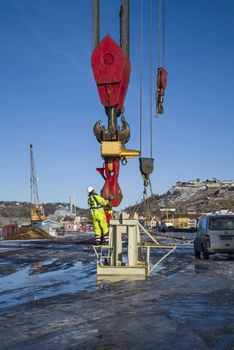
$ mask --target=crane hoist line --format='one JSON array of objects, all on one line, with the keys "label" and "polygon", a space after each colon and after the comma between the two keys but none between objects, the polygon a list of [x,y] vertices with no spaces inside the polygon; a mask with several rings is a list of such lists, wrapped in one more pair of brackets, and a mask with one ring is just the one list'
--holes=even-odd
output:
[{"label": "crane hoist line", "polygon": [[[120,163],[126,164],[128,158],[138,157],[141,152],[134,150],[126,149],[125,145],[130,140],[130,127],[124,116],[124,102],[128,87],[130,76],[131,66],[129,58],[129,0],[121,0],[120,10],[119,14],[120,20],[120,45],[113,40],[110,35],[106,35],[99,43],[99,25],[100,21],[99,10],[99,0],[93,0],[93,51],[91,59],[91,64],[101,103],[104,107],[108,120],[108,124],[107,128],[101,124],[100,120],[96,122],[93,129],[97,140],[101,145],[101,155],[104,161],[103,167],[97,169],[104,179],[105,183],[101,191],[102,195],[105,199],[112,198],[110,202],[110,207],[117,207],[121,202],[123,197],[122,192],[118,183],[118,179],[120,168]],[[122,126],[118,126],[118,119],[121,117]]]},{"label": "crane hoist line", "polygon": [[30,193],[31,213],[31,223],[34,224],[40,223],[46,219],[44,209],[43,207],[40,203],[39,199],[38,184],[37,185],[38,180],[36,174],[35,164],[34,159],[33,150],[33,146],[34,145],[30,144]]},{"label": "crane hoist line", "polygon": [[164,113],[164,109],[163,105],[165,93],[165,90],[167,86],[167,72],[165,68],[165,7],[164,0],[158,0],[158,65],[157,82],[156,103],[156,116],[157,116]]},{"label": "crane hoist line", "polygon": [[[112,198],[110,202],[110,207],[116,207],[121,203],[123,196],[118,181],[120,169],[120,164],[124,165],[127,163],[127,159],[141,156],[141,150],[126,149],[126,145],[130,138],[130,126],[125,117],[124,104],[129,82],[131,70],[131,65],[129,57],[129,15],[130,9],[129,4],[129,0],[120,0],[119,23],[120,40],[118,44],[108,33],[100,42],[100,21],[99,0],[93,0],[93,18],[92,22],[93,28],[93,50],[91,58],[91,63],[94,77],[98,91],[101,104],[103,105],[107,119],[107,127],[98,120],[93,127],[94,134],[97,140],[101,145],[101,155],[104,161],[103,167],[96,168],[105,181],[101,194],[106,199]],[[151,161],[147,158],[140,158],[140,170],[145,179],[145,184],[148,183],[150,173],[153,171],[152,151],[151,153]],[[162,112],[162,95],[157,91],[157,107],[159,104]],[[158,77],[159,83],[157,89],[159,91],[161,81]],[[121,126],[117,125],[120,118]]]}]

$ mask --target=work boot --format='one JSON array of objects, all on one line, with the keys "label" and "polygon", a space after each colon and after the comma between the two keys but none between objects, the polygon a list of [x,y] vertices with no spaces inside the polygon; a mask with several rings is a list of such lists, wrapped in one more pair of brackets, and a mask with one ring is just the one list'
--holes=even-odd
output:
[{"label": "work boot", "polygon": [[106,233],[103,237],[103,243],[104,245],[108,245],[109,243],[109,233]]},{"label": "work boot", "polygon": [[95,235],[95,243],[96,245],[100,245],[101,244],[101,240],[99,236]]}]

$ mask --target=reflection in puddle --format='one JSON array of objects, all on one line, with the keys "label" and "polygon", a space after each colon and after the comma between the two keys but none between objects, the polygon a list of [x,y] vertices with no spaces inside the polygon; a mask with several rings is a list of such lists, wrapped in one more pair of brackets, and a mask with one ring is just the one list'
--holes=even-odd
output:
[{"label": "reflection in puddle", "polygon": [[66,293],[73,293],[86,290],[92,291],[96,290],[96,265],[95,261],[83,264],[82,262],[78,261],[72,264],[70,268],[65,269],[50,270],[45,268],[52,264],[53,265],[57,259],[45,260],[43,264],[40,262],[35,263],[14,273],[1,278],[0,293],[0,308],[28,302],[39,299]]}]

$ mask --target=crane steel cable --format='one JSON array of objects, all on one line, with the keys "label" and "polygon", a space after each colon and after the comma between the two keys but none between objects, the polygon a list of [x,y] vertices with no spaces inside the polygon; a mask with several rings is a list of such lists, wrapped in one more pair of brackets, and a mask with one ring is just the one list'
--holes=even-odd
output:
[{"label": "crane steel cable", "polygon": [[[149,209],[150,205],[147,191],[147,187],[150,183],[150,179],[149,177],[153,170],[153,161],[154,161],[152,157],[153,153],[152,126],[153,119],[152,106],[152,49],[153,27],[153,9],[152,0],[150,2],[150,22],[149,20],[150,26],[150,41],[149,64],[149,148],[150,158],[145,158],[141,156],[139,159],[140,163],[140,169],[141,173],[144,183],[144,190],[140,196],[141,200],[140,205],[137,200],[137,202],[134,208],[133,207],[133,212],[137,212],[142,204],[144,207],[144,211],[148,222],[149,216]],[[142,17],[143,10],[142,5],[144,1],[140,0],[140,34],[139,32],[140,37],[139,42],[140,40],[140,65],[139,69],[140,89],[139,87],[140,101],[139,107],[140,109],[140,151],[142,156],[142,130],[143,118],[142,114],[143,110],[142,105],[142,72],[143,50],[142,39],[143,33],[142,35],[143,29],[142,31],[143,25]]]},{"label": "crane steel cable", "polygon": [[152,0],[150,2],[150,153],[151,159],[153,154],[152,143]]},{"label": "crane steel cable", "polygon": [[163,68],[165,65],[165,19],[164,0],[158,0],[158,65],[160,68],[161,64],[161,60]]},{"label": "crane steel cable", "polygon": [[130,47],[130,41],[129,20],[130,4],[129,0],[121,0],[120,12],[119,17],[120,15],[120,45],[123,49],[125,53],[126,53],[129,58],[130,55],[129,49]]},{"label": "crane steel cable", "polygon": [[[153,118],[152,109],[152,35],[153,30],[152,27],[152,0],[150,2],[150,57],[149,62],[150,60],[149,88],[150,92],[149,93],[149,101],[150,99],[149,106],[150,104],[149,113],[149,121],[150,129],[149,127],[150,152],[150,156],[152,159],[153,152],[153,148],[152,143],[153,145],[152,138],[152,122]],[[142,54],[143,49],[142,46],[142,0],[140,2],[140,67],[139,71],[140,79],[140,152],[142,152],[142,61],[143,63]]]},{"label": "crane steel cable", "polygon": [[92,5],[92,46],[94,50],[97,46],[100,40],[100,11],[99,0],[93,0]]},{"label": "crane steel cable", "polygon": [[142,154],[142,0],[140,0],[140,73],[139,71],[140,79],[140,114],[140,154]]},{"label": "crane steel cable", "polygon": [[161,58],[161,0],[158,0],[158,65],[160,68]]},{"label": "crane steel cable", "polygon": [[158,66],[157,82],[156,101],[156,117],[160,116],[158,115],[164,113],[164,109],[163,105],[165,93],[165,91],[167,84],[167,72],[165,68],[165,13],[164,4],[165,6],[164,0],[158,0],[158,28],[157,26],[158,32]]},{"label": "crane steel cable", "polygon": [[[150,149],[150,153],[151,159],[153,154],[152,137],[152,86],[152,30],[152,0],[150,2],[150,57],[149,62],[150,60],[149,88],[150,92],[149,93],[149,101],[150,99],[149,106],[150,104],[149,113],[149,124],[150,126],[149,131]],[[140,67],[139,71],[140,79],[140,152],[142,152],[142,61],[143,63],[142,54],[143,49],[142,46],[142,0],[140,2]]]},{"label": "crane steel cable", "polygon": [[140,195],[137,201],[136,200],[136,204],[133,207],[132,211],[130,213],[130,217],[132,217],[133,218],[135,213],[137,213],[142,205],[143,203],[142,196],[143,198],[144,190]]},{"label": "crane steel cable", "polygon": [[[149,213],[150,202],[149,201],[147,190],[149,184],[150,193],[152,200],[152,204],[157,201],[153,194],[152,187],[150,180],[150,175],[153,170],[153,124],[153,110],[152,106],[153,102],[152,95],[152,51],[153,43],[152,45],[153,37],[153,2],[154,1],[150,0],[150,39],[149,62],[149,134],[150,158],[140,158],[140,168],[141,172],[144,182],[143,201],[145,208]],[[163,109],[162,102],[163,104],[164,91],[166,87],[166,77],[167,73],[165,68],[161,67],[161,58],[164,67],[165,55],[165,21],[164,0],[158,0],[158,63],[157,94],[157,104],[160,103],[159,107],[161,108],[158,113],[163,114]],[[140,152],[142,152],[142,50],[142,4],[142,0],[140,0],[140,70],[140,90],[139,88],[140,94]],[[139,208],[138,202],[135,209]]]},{"label": "crane steel cable", "polygon": [[162,63],[164,68],[165,66],[165,12],[164,7],[165,5],[164,0],[162,0],[162,19],[163,23],[162,28],[163,32],[162,37],[162,52],[163,50],[162,57]]}]

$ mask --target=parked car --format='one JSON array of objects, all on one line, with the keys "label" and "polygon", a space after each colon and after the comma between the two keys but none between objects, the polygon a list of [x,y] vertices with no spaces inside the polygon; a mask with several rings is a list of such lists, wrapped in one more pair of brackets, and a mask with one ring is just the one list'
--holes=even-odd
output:
[{"label": "parked car", "polygon": [[174,228],[173,223],[169,222],[163,222],[159,224],[156,227],[156,229],[160,232],[170,232],[174,230]]},{"label": "parked car", "polygon": [[200,258],[202,253],[204,259],[209,259],[209,254],[219,253],[223,253],[234,254],[234,214],[209,214],[199,218],[198,222],[197,231],[195,234],[194,243],[194,252],[195,258]]}]

